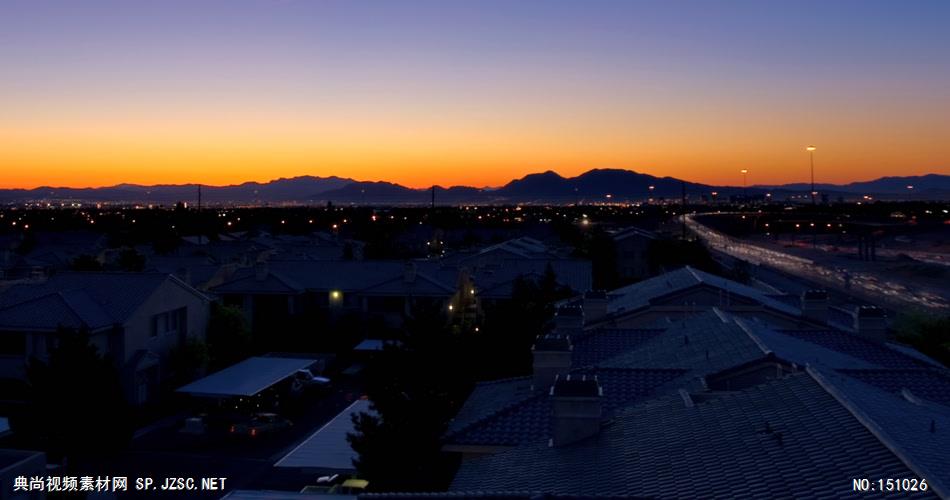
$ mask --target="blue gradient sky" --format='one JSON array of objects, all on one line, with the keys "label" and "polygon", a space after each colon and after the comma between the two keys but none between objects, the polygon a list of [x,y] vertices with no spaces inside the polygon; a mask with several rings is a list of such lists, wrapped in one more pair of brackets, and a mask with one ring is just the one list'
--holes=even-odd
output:
[{"label": "blue gradient sky", "polygon": [[705,182],[737,183],[739,168],[750,168],[750,183],[800,182],[807,173],[806,143],[818,144],[819,181],[841,182],[887,175],[950,171],[950,1],[656,1],[433,1],[429,2],[297,0],[84,1],[0,0],[0,134],[8,139],[0,152],[0,186],[101,185],[122,182],[204,182],[217,184],[307,174],[391,180],[410,185],[455,184],[494,185],[529,172],[552,169],[569,176],[596,167],[618,167]]}]

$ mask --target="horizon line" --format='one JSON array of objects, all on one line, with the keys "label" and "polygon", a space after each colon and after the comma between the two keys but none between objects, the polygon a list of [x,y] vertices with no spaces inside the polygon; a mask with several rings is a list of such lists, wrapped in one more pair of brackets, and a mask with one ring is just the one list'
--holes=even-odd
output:
[{"label": "horizon line", "polygon": [[[39,189],[62,189],[91,190],[117,188],[121,186],[131,186],[145,188],[176,187],[199,187],[220,188],[237,187],[248,184],[256,184],[265,185],[284,180],[292,180],[306,178],[325,179],[337,179],[354,183],[386,183],[414,190],[428,190],[434,187],[443,189],[462,188],[470,188],[482,190],[490,190],[499,189],[512,182],[532,176],[553,173],[564,179],[573,179],[597,171],[621,171],[650,176],[659,179],[672,179],[697,184],[706,184],[706,183],[668,176],[659,176],[630,169],[618,168],[592,168],[574,176],[567,177],[553,169],[528,173],[511,179],[503,184],[495,186],[476,186],[461,184],[445,186],[437,183],[426,186],[416,187],[384,179],[371,180],[359,179],[332,174],[326,176],[310,174],[305,174],[294,176],[281,176],[264,181],[248,180],[227,184],[215,184],[195,182],[144,184],[132,182],[121,182],[96,186],[38,185],[31,187],[4,187],[0,186],[0,190],[18,190],[31,191]],[[889,175],[862,180],[855,180],[844,183],[825,182],[815,183],[823,185],[845,186],[850,184],[875,181],[887,178],[912,177],[923,177],[933,175],[949,175],[933,171],[924,174],[906,175]],[[776,184],[750,184],[749,188],[758,188],[780,187],[801,184],[808,184],[807,180]],[[729,184],[707,184],[721,187],[742,187]]]}]

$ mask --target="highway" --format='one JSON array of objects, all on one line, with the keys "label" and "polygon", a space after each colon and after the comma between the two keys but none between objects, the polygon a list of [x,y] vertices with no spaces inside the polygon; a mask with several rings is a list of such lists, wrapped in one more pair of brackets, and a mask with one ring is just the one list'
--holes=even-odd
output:
[{"label": "highway", "polygon": [[750,263],[775,269],[794,276],[799,276],[825,286],[860,296],[872,302],[880,302],[887,307],[897,309],[908,307],[945,311],[950,309],[950,301],[939,293],[886,279],[882,276],[863,271],[823,265],[812,260],[752,244],[729,236],[714,230],[698,222],[693,215],[686,215],[686,226],[713,250]]}]

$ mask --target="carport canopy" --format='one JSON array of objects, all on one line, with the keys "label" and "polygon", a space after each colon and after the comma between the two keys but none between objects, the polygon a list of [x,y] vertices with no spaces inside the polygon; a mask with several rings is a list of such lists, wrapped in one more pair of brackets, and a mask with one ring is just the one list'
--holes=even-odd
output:
[{"label": "carport canopy", "polygon": [[298,370],[307,368],[314,364],[315,359],[269,357],[252,357],[179,388],[176,392],[205,397],[226,397],[253,396],[269,388],[294,374]]},{"label": "carport canopy", "polygon": [[352,415],[362,413],[376,415],[369,400],[359,399],[337,415],[277,462],[274,467],[313,469],[330,469],[348,471],[355,469],[352,462],[357,456],[351,447],[347,439],[347,434],[356,432],[352,420]]}]

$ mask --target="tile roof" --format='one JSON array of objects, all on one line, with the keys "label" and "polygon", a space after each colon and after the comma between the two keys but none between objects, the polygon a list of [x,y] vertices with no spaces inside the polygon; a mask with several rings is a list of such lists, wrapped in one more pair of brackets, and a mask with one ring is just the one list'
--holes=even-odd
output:
[{"label": "tile roof", "polygon": [[246,293],[261,294],[297,294],[306,291],[303,287],[292,280],[276,273],[270,272],[262,279],[258,279],[254,268],[240,268],[233,274],[229,280],[212,288],[213,292],[219,294],[242,294]]},{"label": "tile roof", "polygon": [[557,258],[553,259],[510,259],[498,261],[496,265],[486,266],[469,269],[469,274],[479,291],[480,296],[487,297],[510,297],[513,283],[519,276],[531,277],[537,279],[541,278],[546,272],[549,265],[552,269],[558,283],[578,292],[583,292],[592,289],[592,271],[591,262],[585,260]]},{"label": "tile roof", "polygon": [[806,340],[795,335],[790,335],[786,332],[780,333],[759,322],[743,320],[738,320],[768,349],[784,359],[802,366],[813,364],[820,364],[834,368],[874,368],[879,366],[866,360],[826,346]]},{"label": "tile roof", "polygon": [[616,231],[611,234],[611,237],[615,240],[619,241],[634,236],[651,240],[654,240],[658,238],[657,234],[651,231],[645,230],[634,226],[630,226]]},{"label": "tile roof", "polygon": [[431,296],[444,297],[451,296],[455,291],[455,289],[444,283],[438,281],[423,274],[417,272],[415,278],[411,281],[407,281],[403,275],[395,276],[384,282],[365,288],[360,292],[376,295],[390,295],[405,296],[409,295],[422,296]]},{"label": "tile roof", "polygon": [[[473,410],[461,412],[464,425],[453,423],[447,436],[449,442],[453,444],[511,446],[551,436],[551,415],[553,403],[548,391],[544,390],[531,392],[528,388],[532,380],[523,378],[511,381],[507,388],[510,400],[492,401],[496,406],[466,403],[466,407],[492,410],[476,418]],[[598,368],[571,371],[572,375],[595,376],[603,390],[603,407],[605,414],[610,414],[654,394],[655,390],[682,376],[686,371],[674,369],[650,369]],[[489,396],[477,393],[477,403],[483,403]]]},{"label": "tile roof", "polygon": [[679,394],[643,403],[618,414],[596,436],[569,446],[549,447],[546,438],[503,452],[463,463],[450,489],[456,491],[507,491],[523,489],[562,494],[634,495],[663,498],[860,497],[876,496],[851,491],[853,477],[917,477],[846,409],[835,401],[809,374],[801,372],[738,392],[725,394],[688,407]]},{"label": "tile roof", "polygon": [[950,371],[943,369],[920,369],[842,369],[837,371],[889,393],[900,395],[905,388],[915,397],[947,406],[950,412]]},{"label": "tile roof", "polygon": [[762,357],[765,352],[762,347],[726,314],[713,310],[674,321],[665,332],[650,339],[631,351],[605,360],[601,366],[639,368],[677,368],[689,370],[696,376],[714,372]]},{"label": "tile roof", "polygon": [[124,323],[165,281],[171,281],[205,299],[204,295],[172,276],[161,273],[129,273],[107,272],[83,273],[64,272],[56,274],[41,282],[22,283],[10,287],[0,294],[0,327],[30,327],[44,329],[55,329],[58,325],[75,327],[86,326],[93,329]]},{"label": "tile roof", "polygon": [[685,290],[700,285],[705,285],[725,291],[732,294],[744,297],[784,313],[795,315],[800,315],[800,309],[775,298],[755,288],[702,271],[687,266],[613,291],[609,293],[608,312],[613,315],[638,310],[649,305],[653,301],[667,295]]},{"label": "tile roof", "polygon": [[341,261],[281,260],[267,263],[268,279],[272,277],[274,281],[259,282],[255,279],[256,273],[254,266],[237,269],[231,280],[211,289],[217,293],[275,293],[283,288],[286,293],[297,293],[307,290],[319,291],[340,290],[346,292],[357,291],[404,276],[406,263],[399,261]]},{"label": "tile roof", "polygon": [[542,242],[533,238],[527,237],[521,237],[512,239],[496,244],[485,247],[467,258],[476,258],[483,255],[494,253],[500,250],[525,258],[541,256],[549,256],[553,255],[550,248]]},{"label": "tile roof", "polygon": [[[397,294],[408,293],[406,285],[420,293],[439,295],[453,292],[457,285],[461,268],[436,261],[416,261],[416,284],[405,283],[406,263],[401,261],[324,261],[302,260],[272,260],[267,263],[268,277],[262,281],[256,280],[255,267],[239,268],[228,281],[212,288],[215,293],[300,293],[307,290],[316,291],[340,290],[346,292],[370,291],[382,294]],[[470,270],[469,274],[481,298],[506,298],[511,296],[512,285],[519,276],[540,278],[551,264],[559,283],[578,291],[585,291],[591,287],[591,265],[589,261],[566,259],[545,260],[539,259],[505,260],[494,266]]]},{"label": "tile roof", "polygon": [[909,356],[884,344],[863,338],[856,334],[835,330],[778,330],[777,333],[793,337],[849,356],[882,368],[917,368],[930,365],[917,358]]},{"label": "tile roof", "polygon": [[450,423],[447,431],[449,435],[457,433],[476,422],[484,419],[512,405],[517,404],[533,396],[531,389],[532,377],[519,377],[478,383],[458,413]]},{"label": "tile roof", "polygon": [[[16,329],[25,329],[54,330],[60,327],[78,329],[86,326],[94,330],[104,325],[101,321],[86,322],[82,316],[74,309],[64,295],[60,293],[53,293],[4,308],[0,310],[0,328],[11,330]],[[101,310],[95,312],[101,314]]]},{"label": "tile roof", "polygon": [[581,336],[572,337],[573,346],[572,363],[574,367],[596,366],[607,359],[632,350],[662,333],[663,329],[598,329],[585,331]]},{"label": "tile roof", "polygon": [[915,476],[928,479],[932,492],[945,498],[950,497],[950,426],[950,411],[947,406],[925,402],[914,401],[864,382],[853,376],[816,367],[808,367],[807,372],[817,380],[874,435],[906,464],[915,471]]},{"label": "tile roof", "polygon": [[[611,412],[652,395],[674,392],[682,387],[698,386],[698,377],[759,358],[765,352],[744,330],[727,316],[717,311],[709,311],[675,322],[666,330],[635,330],[613,329],[594,330],[576,338],[572,355],[573,374],[597,375],[604,389],[604,407],[606,412]],[[530,392],[531,378],[525,377],[496,383],[484,383],[478,385],[450,427],[447,436],[452,444],[513,445],[549,434],[551,403],[546,393]]]}]

